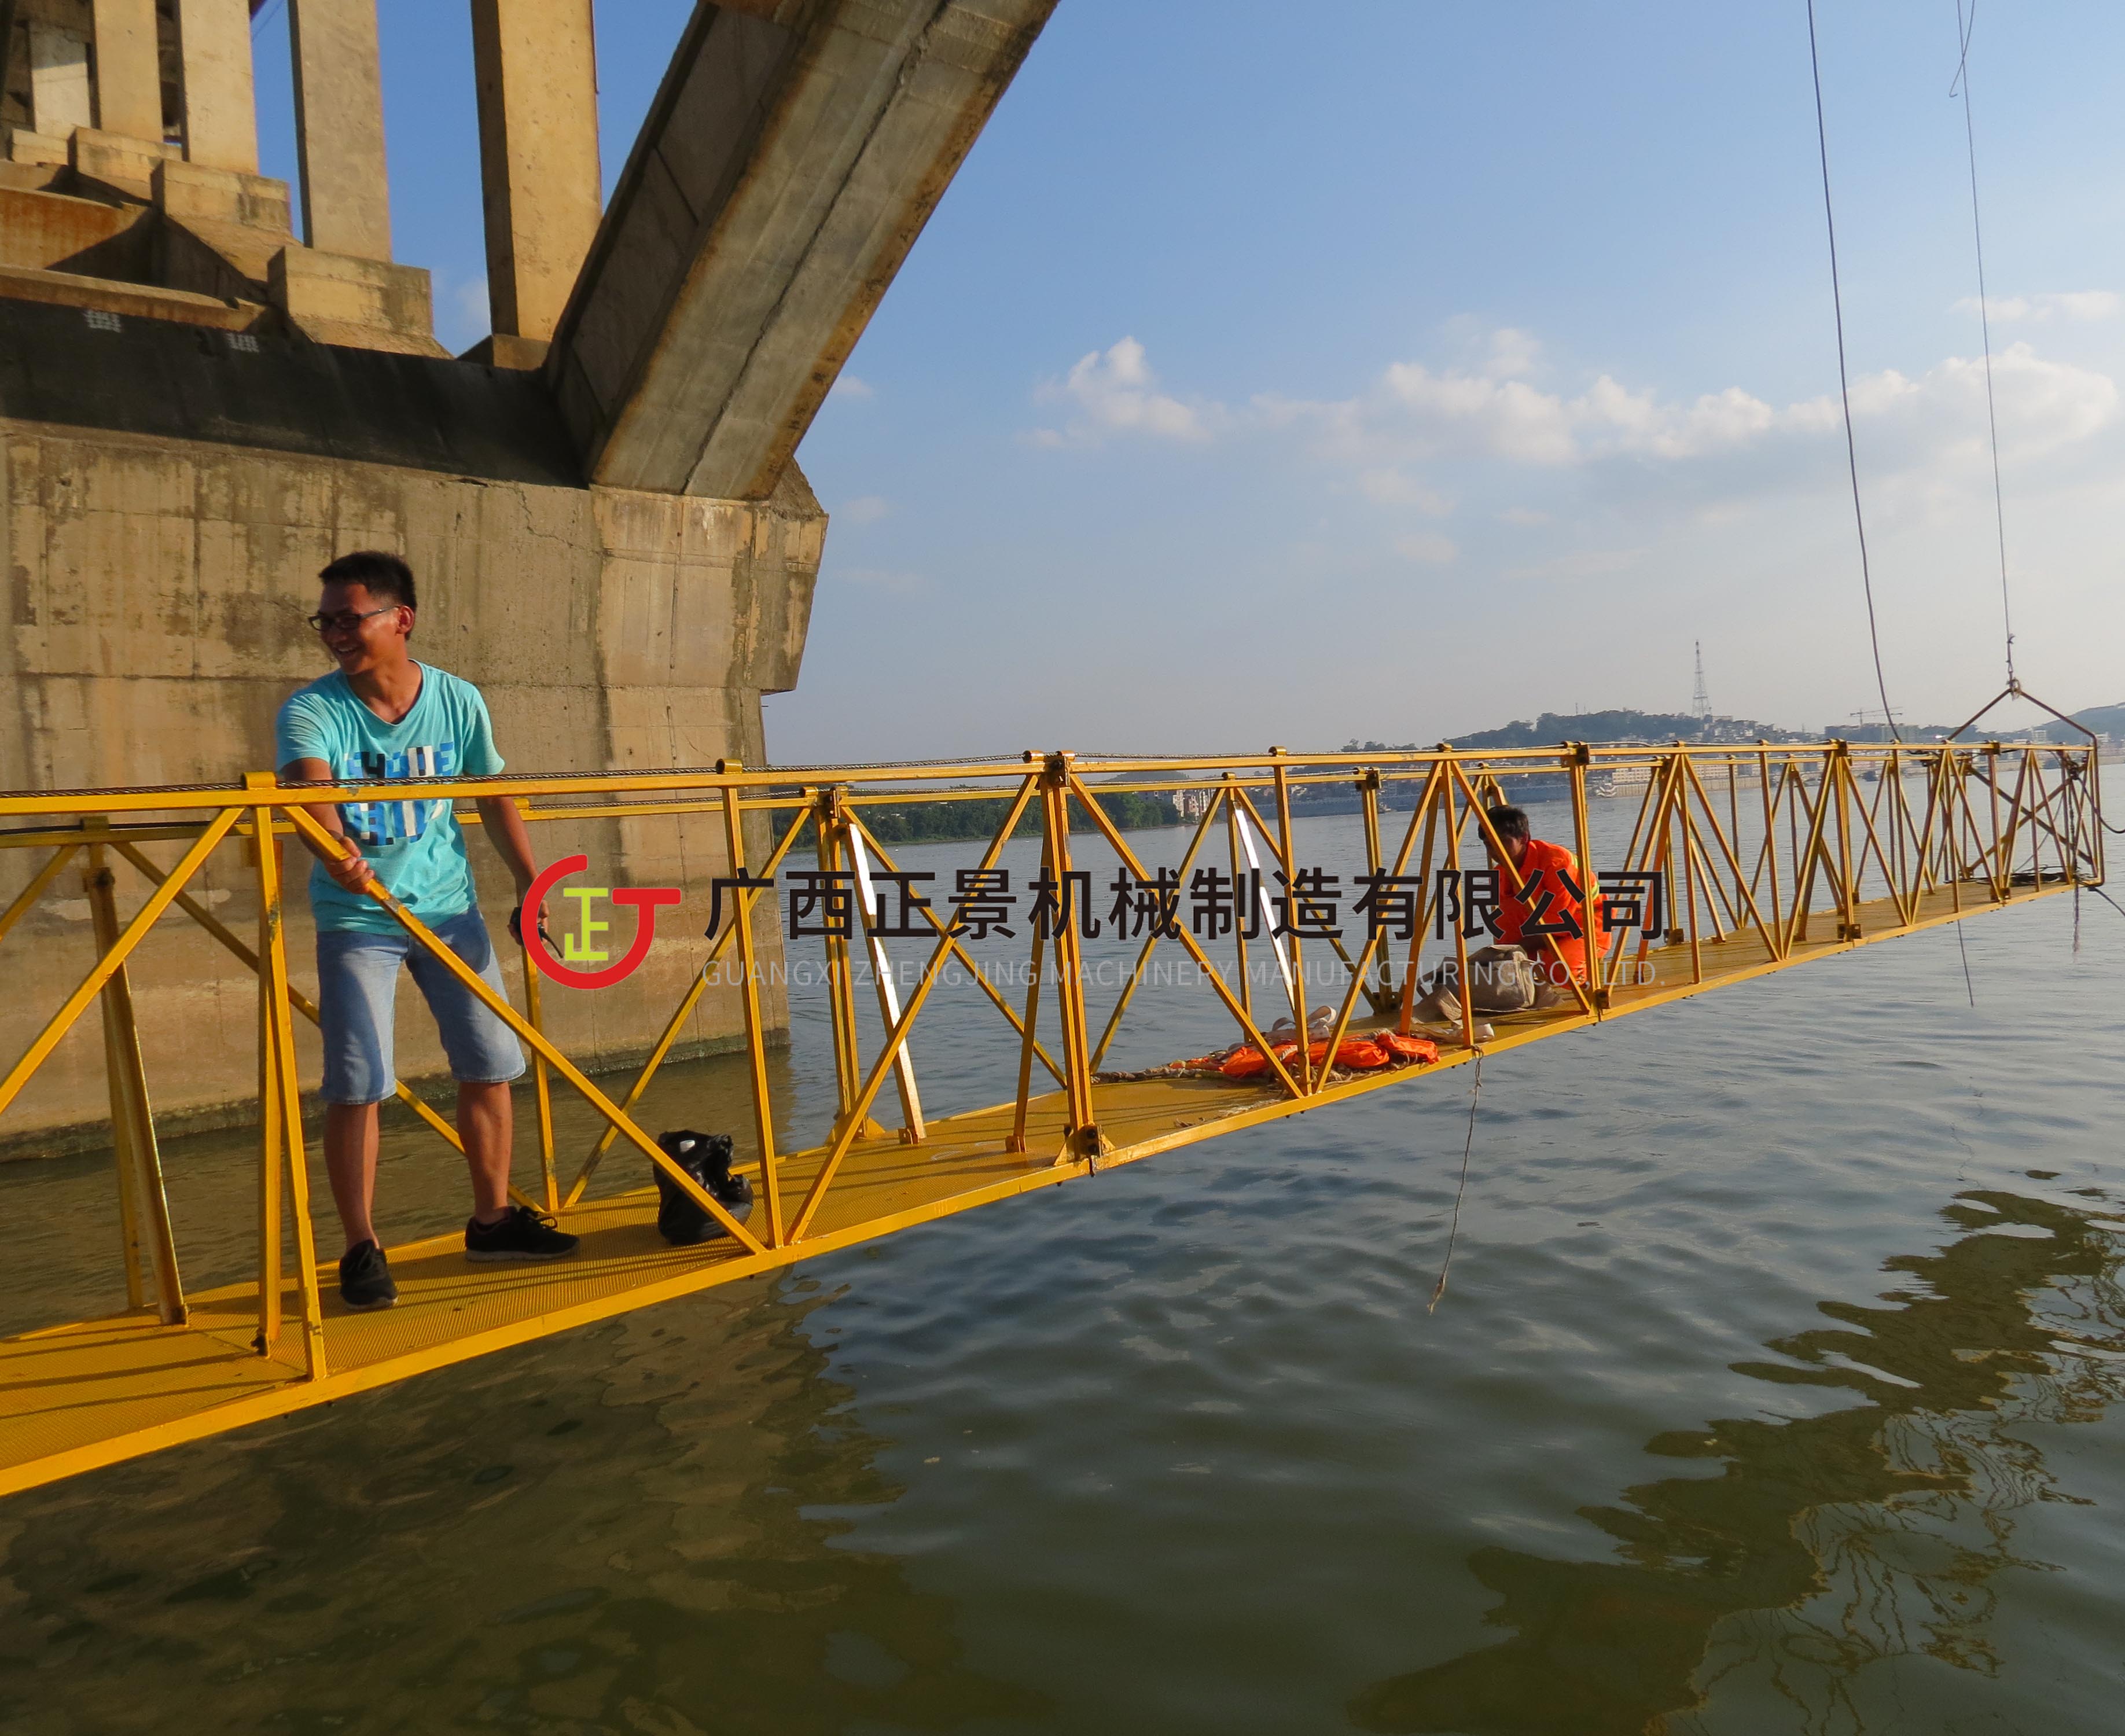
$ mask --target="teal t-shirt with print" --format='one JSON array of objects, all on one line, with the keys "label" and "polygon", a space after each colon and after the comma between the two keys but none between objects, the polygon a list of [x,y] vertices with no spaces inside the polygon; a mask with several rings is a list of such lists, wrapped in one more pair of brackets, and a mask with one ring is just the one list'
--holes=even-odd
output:
[{"label": "teal t-shirt with print", "polygon": [[[295,693],[276,717],[276,767],[283,771],[295,759],[325,760],[336,778],[351,783],[489,775],[502,769],[485,702],[475,686],[434,667],[419,664],[423,684],[412,709],[396,724],[384,722],[354,694],[344,674],[336,670]],[[430,923],[471,910],[476,896],[463,834],[449,800],[342,803],[342,823],[384,885],[414,915]],[[370,897],[342,889],[318,862],[308,882],[312,908],[318,929],[401,933],[393,917]]]}]

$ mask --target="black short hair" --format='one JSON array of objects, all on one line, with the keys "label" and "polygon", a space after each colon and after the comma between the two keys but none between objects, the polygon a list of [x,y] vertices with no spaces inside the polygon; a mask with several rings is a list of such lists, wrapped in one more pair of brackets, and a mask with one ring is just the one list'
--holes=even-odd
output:
[{"label": "black short hair", "polygon": [[1524,840],[1530,836],[1529,821],[1524,810],[1515,806],[1500,804],[1488,809],[1487,816],[1492,830],[1501,838],[1518,837]]},{"label": "black short hair", "polygon": [[323,584],[364,585],[374,599],[417,609],[415,579],[408,564],[398,556],[383,551],[365,550],[350,553],[332,561],[318,575]]}]

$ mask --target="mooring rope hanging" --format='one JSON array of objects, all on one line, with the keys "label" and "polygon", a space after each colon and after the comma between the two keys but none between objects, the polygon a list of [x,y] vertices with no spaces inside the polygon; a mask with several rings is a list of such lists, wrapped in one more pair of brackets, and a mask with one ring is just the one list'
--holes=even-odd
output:
[{"label": "mooring rope hanging", "polygon": [[1806,0],[1833,296],[1843,418],[1848,450],[1848,467],[1855,520],[1873,665],[1886,725],[1892,740],[1901,741],[1886,689],[1857,463],[1836,237],[1835,233],[1814,0]]},{"label": "mooring rope hanging", "polygon": [[1952,924],[1956,931],[1961,957],[1962,972],[1966,982],[1966,988],[1970,1006],[1975,1009],[1974,982],[1972,975],[1963,932],[1963,924],[1959,921]]},{"label": "mooring rope hanging", "polygon": [[1451,1220],[1449,1244],[1437,1283],[1427,1306],[1427,1315],[1433,1314],[1446,1291],[1449,1274],[1458,1240],[1458,1228],[1468,1176],[1481,1089],[1482,1051],[1477,1050],[1464,1157]]}]

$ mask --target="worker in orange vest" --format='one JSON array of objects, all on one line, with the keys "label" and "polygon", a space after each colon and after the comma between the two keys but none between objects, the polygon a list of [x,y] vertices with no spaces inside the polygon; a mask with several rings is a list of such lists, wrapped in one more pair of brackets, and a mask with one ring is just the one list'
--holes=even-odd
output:
[{"label": "worker in orange vest", "polygon": [[[1485,846],[1498,865],[1499,903],[1495,931],[1501,943],[1521,946],[1534,960],[1543,980],[1562,988],[1567,975],[1585,981],[1587,975],[1586,943],[1589,892],[1592,892],[1594,939],[1597,948],[1605,948],[1608,938],[1600,917],[1598,889],[1589,889],[1573,853],[1557,844],[1532,837],[1526,812],[1515,806],[1498,805],[1487,810],[1488,826],[1505,850],[1504,859],[1487,834]],[[1506,860],[1522,878],[1517,892]]]}]

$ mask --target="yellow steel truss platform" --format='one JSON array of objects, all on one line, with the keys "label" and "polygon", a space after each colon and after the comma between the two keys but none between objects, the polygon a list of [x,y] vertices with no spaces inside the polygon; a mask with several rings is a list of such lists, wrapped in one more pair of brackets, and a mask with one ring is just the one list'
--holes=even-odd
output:
[{"label": "yellow steel truss platform", "polygon": [[[1639,750],[1652,769],[1626,863],[1675,876],[1675,929],[1596,954],[1562,1005],[1440,1032],[1437,1062],[1371,1073],[1317,1072],[1303,1059],[1246,1082],[1195,1076],[1100,1083],[1081,995],[1068,993],[1075,952],[1067,928],[1034,949],[1052,951],[1060,1063],[1036,1041],[1039,976],[1024,1019],[997,1001],[1023,1042],[1019,1094],[987,1109],[926,1120],[909,1104],[896,1132],[869,1118],[953,939],[940,922],[930,967],[867,1065],[841,1022],[850,981],[845,948],[834,978],[840,1131],[825,1146],[775,1154],[756,1008],[747,994],[752,1080],[766,1164],[752,1166],[765,1207],[733,1234],[700,1249],[671,1249],[657,1235],[653,1190],[583,1202],[591,1162],[563,1202],[548,1157],[544,1185],[582,1252],[552,1265],[470,1265],[455,1234],[392,1249],[399,1306],[373,1314],[345,1310],[310,1252],[302,1141],[284,1137],[294,1092],[273,856],[266,851],[259,969],[268,1230],[285,1173],[294,1197],[300,1258],[283,1276],[274,1234],[257,1282],[186,1296],[151,1281],[130,1312],[0,1341],[0,1492],[4,1494],[296,1409],[1220,1135],[1411,1081],[1493,1053],[1967,915],[2056,894],[2101,877],[2100,827],[2090,764],[2047,749],[2061,774],[2049,779],[2033,748],[2010,777],[1997,750],[1942,750],[1917,766],[1887,760],[1871,793],[1854,774],[1851,750],[1727,752],[1729,812],[1719,816],[1693,750]],[[1380,849],[1377,761],[1357,776],[1373,872],[1406,868],[1424,830],[1424,883],[1489,826],[1482,808],[1520,774],[1557,766],[1556,753],[1463,769],[1450,755],[1411,756],[1421,797],[1397,854]],[[1042,802],[1044,865],[1067,868],[1070,815],[1086,812],[1126,863],[1136,861],[1066,755],[1030,764],[984,862],[992,862],[1033,802]],[[1403,957],[1372,980],[1392,937],[1377,937],[1354,959],[1337,1023],[1352,1034],[1409,1022],[1429,910],[1421,910]],[[112,1091],[125,1199],[152,1281],[160,1180],[138,1078]],[[756,803],[799,808],[767,869],[812,821],[823,861],[868,838],[846,782]],[[619,1137],[657,1163],[662,1155],[627,1114],[656,1070],[690,997],[623,1105],[603,1096],[520,1014],[499,1004],[542,1061],[583,1089]],[[1289,764],[1271,768],[1279,817],[1265,825],[1245,797],[1247,769],[1229,760],[1188,849],[1190,861],[1218,816],[1248,813],[1290,872]],[[61,1012],[68,1019],[102,994],[113,1068],[123,1069],[124,954],[146,929],[139,916],[121,933],[111,920],[103,961]],[[219,793],[187,804],[221,809],[186,858],[193,863],[239,818],[315,822],[257,783],[247,803]],[[1762,826],[1753,877],[1744,863],[1736,762],[1759,770]],[[747,774],[720,767],[713,804],[730,815],[733,863],[743,863],[737,819]],[[1586,774],[1600,751],[1567,750],[1581,862],[1587,857]],[[1242,1033],[1262,1040],[1247,1001],[1212,970],[1213,984]],[[753,951],[750,925],[734,922],[711,953]],[[35,1045],[0,1089],[2,1109],[40,1057]],[[159,883],[167,909],[189,872],[183,863]],[[1036,1058],[1062,1089],[1031,1089]],[[1209,962],[1185,930],[1167,940]]]}]

